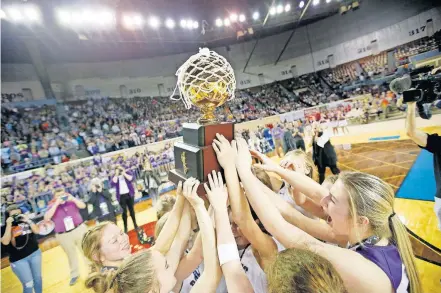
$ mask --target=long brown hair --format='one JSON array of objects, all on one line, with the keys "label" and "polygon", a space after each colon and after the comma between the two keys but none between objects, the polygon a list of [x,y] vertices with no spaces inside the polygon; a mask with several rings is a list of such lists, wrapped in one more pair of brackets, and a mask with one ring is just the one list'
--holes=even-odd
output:
[{"label": "long brown hair", "polygon": [[347,293],[342,279],[331,263],[323,257],[309,250],[303,249],[290,248],[279,253],[272,264],[266,270],[268,281],[268,293]]},{"label": "long brown hair", "polygon": [[[421,285],[415,261],[413,250],[405,227],[394,212],[394,192],[390,185],[375,176],[369,174],[358,172],[343,172],[338,175],[349,195],[350,216],[353,222],[353,226],[357,226],[357,221],[360,216],[368,217],[370,226],[374,235],[383,238],[388,238],[392,244],[396,245],[406,270],[410,283],[412,293],[418,293],[422,292]],[[358,241],[362,240],[358,234]]]}]

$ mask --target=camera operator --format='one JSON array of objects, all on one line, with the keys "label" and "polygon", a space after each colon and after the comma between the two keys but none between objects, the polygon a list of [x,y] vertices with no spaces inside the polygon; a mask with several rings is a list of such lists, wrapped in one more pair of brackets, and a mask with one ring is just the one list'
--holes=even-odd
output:
[{"label": "camera operator", "polygon": [[91,193],[88,202],[90,204],[93,206],[93,210],[91,214],[91,218],[96,218],[98,222],[109,221],[116,223],[116,218],[115,209],[112,203],[112,197],[109,191],[103,188],[102,181],[98,178],[94,178],[91,182]]},{"label": "camera operator", "polygon": [[407,125],[406,123],[407,134],[414,142],[422,148],[432,153],[434,158],[434,169],[436,185],[435,201],[435,205],[434,209],[438,220],[438,226],[441,231],[441,137],[436,134],[428,134],[416,128],[415,116],[415,112],[416,102],[408,102],[407,105]]},{"label": "camera operator", "polygon": [[118,165],[115,170],[115,174],[112,179],[111,185],[116,188],[116,193],[117,199],[122,209],[122,215],[124,227],[124,232],[126,233],[128,232],[127,223],[127,209],[129,210],[135,229],[138,229],[138,226],[136,222],[134,207],[134,202],[135,190],[132,182],[134,178],[133,174],[129,171],[127,171],[120,165]]},{"label": "camera operator", "polygon": [[39,227],[29,219],[27,215],[24,215],[18,205],[12,204],[6,208],[6,212],[10,215],[7,218],[5,231],[1,239],[2,244],[6,246],[12,271],[19,279],[23,287],[23,293],[30,293],[34,292],[38,293],[42,293],[42,279],[41,275],[42,267],[42,255],[38,245],[36,234],[39,234]]}]

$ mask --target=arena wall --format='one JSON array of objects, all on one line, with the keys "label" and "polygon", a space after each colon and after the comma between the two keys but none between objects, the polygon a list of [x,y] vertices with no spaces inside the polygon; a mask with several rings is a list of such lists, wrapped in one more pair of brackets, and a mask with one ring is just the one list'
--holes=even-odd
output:
[{"label": "arena wall", "polygon": [[[261,39],[244,74],[243,70],[254,42],[246,42],[226,47],[212,48],[228,59],[236,71],[237,88],[246,88],[290,78],[294,75],[299,75],[329,68],[328,56],[333,55],[334,65],[342,64],[384,51],[420,38],[427,36],[426,21],[432,18],[434,32],[441,29],[441,10],[436,7],[421,13],[413,0],[411,7],[408,0],[399,4],[395,1],[380,1],[387,4],[385,8],[380,10],[373,6],[377,1],[367,1],[363,7],[346,15],[337,15],[298,29],[295,33],[279,63],[274,63],[288,37],[290,32]],[[92,88],[100,91],[101,95],[110,96],[124,96],[169,95],[173,92],[176,80],[174,76],[177,69],[191,54],[180,54],[147,59],[87,64],[63,64],[62,68],[66,73],[71,94],[75,97],[75,86],[81,85],[86,89]],[[60,76],[59,65],[52,65],[48,70],[51,77]],[[120,86],[125,86],[127,95],[121,94]],[[376,47],[370,45],[376,39]],[[419,33],[415,33],[417,28]]]},{"label": "arena wall", "polygon": [[[243,73],[244,67],[255,41],[239,43],[225,47],[212,48],[229,60],[235,70],[238,88],[247,88],[324,69],[329,67],[328,56],[333,55],[333,65],[338,65],[384,51],[426,36],[430,32],[441,30],[441,7],[432,8],[430,1],[406,0],[365,0],[359,9],[342,15],[338,14],[297,29],[279,63],[274,63],[291,33],[290,31],[260,39],[248,66]],[[49,64],[47,70],[52,83],[63,85],[66,89],[66,95],[73,99],[86,98],[95,95],[117,97],[126,97],[156,95],[167,96],[173,92],[176,80],[174,74],[179,67],[194,52],[144,59],[109,62]],[[16,88],[29,88],[34,85],[27,82],[35,79],[36,74],[31,70],[27,71],[19,70],[23,65],[7,64],[8,67],[20,67],[16,70],[8,69],[6,80],[2,79],[2,87],[14,88],[3,83],[14,81],[19,82]],[[425,29],[428,19],[432,19],[433,29]],[[42,92],[35,87],[34,97],[39,97]],[[377,46],[371,46],[371,42],[376,40]]]},{"label": "arena wall", "polygon": [[45,95],[43,89],[33,65],[29,64],[1,64],[1,94],[23,94],[23,89],[30,89],[34,100],[43,99]]}]

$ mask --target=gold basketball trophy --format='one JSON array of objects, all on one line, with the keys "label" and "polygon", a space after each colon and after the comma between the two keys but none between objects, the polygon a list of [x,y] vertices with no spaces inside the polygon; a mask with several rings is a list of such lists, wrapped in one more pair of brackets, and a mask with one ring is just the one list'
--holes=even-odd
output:
[{"label": "gold basketball trophy", "polygon": [[[207,48],[202,48],[199,53],[192,56],[179,68],[176,74],[177,78],[177,85],[175,89],[178,88],[180,93],[180,98],[184,103],[187,109],[190,109],[192,105],[200,109],[203,115],[194,123],[184,123],[183,128],[183,143],[179,142],[174,145],[175,168],[169,172],[169,180],[176,184],[180,181],[185,181],[188,177],[193,177],[197,179],[201,182],[207,182],[209,173],[213,170],[220,171],[221,167],[218,163],[212,144],[217,133],[224,135],[230,142],[234,136],[234,123],[220,123],[214,113],[216,108],[219,107],[229,100],[234,99],[234,94],[236,87],[236,82],[233,69],[226,59],[215,52],[211,51]],[[201,185],[198,191],[199,196],[205,193]]]}]

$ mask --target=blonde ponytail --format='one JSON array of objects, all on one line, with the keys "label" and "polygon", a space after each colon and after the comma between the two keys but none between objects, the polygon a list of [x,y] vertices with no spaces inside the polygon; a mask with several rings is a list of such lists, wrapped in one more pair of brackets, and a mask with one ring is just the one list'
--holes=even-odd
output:
[{"label": "blonde ponytail", "polygon": [[85,282],[85,287],[89,289],[93,289],[95,293],[96,292],[99,293],[103,293],[107,292],[111,289],[112,283],[116,275],[116,270],[108,270],[104,272],[97,271],[95,270],[90,273]]},{"label": "blonde ponytail", "polygon": [[[394,192],[390,185],[379,178],[369,174],[358,172],[343,172],[339,174],[339,180],[341,180],[349,196],[350,215],[351,215],[354,227],[356,226],[358,217],[362,216],[368,218],[373,234],[381,238],[385,238],[389,239],[396,245],[410,282],[411,293],[421,293],[422,291],[419,276],[417,270],[412,247],[406,229],[398,217],[394,213]],[[358,235],[358,242],[361,242],[362,238]]]},{"label": "blonde ponytail", "polygon": [[397,247],[399,251],[400,256],[405,267],[410,283],[411,293],[421,293],[422,289],[421,284],[418,273],[411,243],[409,239],[408,234],[405,227],[397,215],[394,215],[389,219],[390,223],[390,227],[392,234],[392,238]]}]

